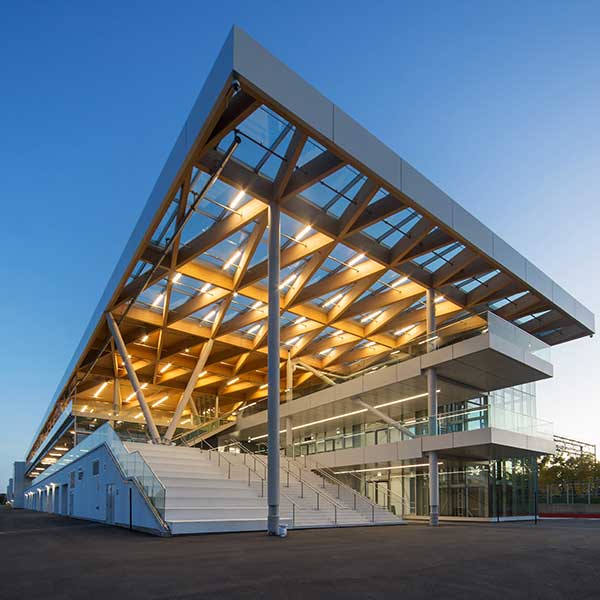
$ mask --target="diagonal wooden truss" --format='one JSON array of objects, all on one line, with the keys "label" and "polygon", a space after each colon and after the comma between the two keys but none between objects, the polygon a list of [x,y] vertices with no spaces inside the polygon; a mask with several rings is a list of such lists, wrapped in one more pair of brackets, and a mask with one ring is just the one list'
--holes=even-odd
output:
[{"label": "diagonal wooden truss", "polygon": [[[402,356],[425,329],[425,311],[420,303],[428,288],[434,288],[441,298],[435,309],[440,324],[462,318],[457,328],[481,328],[482,320],[475,315],[484,310],[493,310],[509,321],[532,316],[522,327],[533,334],[545,333],[544,341],[551,344],[578,335],[568,319],[512,275],[498,270],[477,248],[458,239],[418,209],[410,198],[384,191],[384,183],[372,174],[364,174],[352,161],[324,145],[316,155],[302,162],[303,153],[314,140],[302,124],[286,114],[284,128],[254,167],[240,159],[236,153],[227,161],[223,143],[264,107],[274,114],[278,108],[245,89],[222,98],[173,189],[172,196],[155,219],[124,282],[109,308],[119,323],[137,377],[149,385],[149,403],[167,393],[170,397],[152,412],[172,414],[201,357],[203,370],[194,385],[194,393],[218,395],[223,410],[266,397],[266,372],[267,258],[259,253],[267,231],[267,204],[274,199],[299,228],[310,226],[310,232],[299,240],[287,239],[281,250],[281,270],[295,268],[294,279],[281,290],[281,310],[288,317],[281,329],[281,366],[289,359],[345,377],[397,354]],[[195,181],[215,172],[221,166],[220,183],[244,194],[244,201],[233,208],[226,206],[210,226],[187,239],[180,231],[166,254],[163,242],[156,242],[159,226],[171,209],[174,225],[181,223],[187,208],[196,196]],[[121,397],[131,396],[122,362],[117,358],[106,327],[100,327],[72,379],[80,402],[101,402],[117,395],[107,392],[106,397],[92,398],[102,382],[116,379]],[[349,204],[338,216],[311,201],[309,191],[341,171],[351,168],[356,175],[336,191],[334,198],[349,197]],[[409,210],[415,221],[391,244],[384,244],[370,234],[370,229]],[[225,268],[213,260],[217,247],[243,233],[232,268]],[[325,267],[341,247],[350,251],[361,260],[338,261],[337,268]],[[440,259],[453,243],[459,250],[433,271],[420,258]],[[174,301],[181,277],[196,284],[183,301]],[[298,370],[293,377],[295,389],[311,383],[312,372]],[[272,178],[261,171],[272,155],[281,159]],[[160,292],[162,299],[155,307],[142,295]],[[247,301],[246,309],[231,312],[240,297]],[[124,399],[121,418],[130,418]],[[480,283],[470,290],[464,282]],[[210,320],[199,316],[213,310]],[[197,411],[193,399],[188,410]]]}]

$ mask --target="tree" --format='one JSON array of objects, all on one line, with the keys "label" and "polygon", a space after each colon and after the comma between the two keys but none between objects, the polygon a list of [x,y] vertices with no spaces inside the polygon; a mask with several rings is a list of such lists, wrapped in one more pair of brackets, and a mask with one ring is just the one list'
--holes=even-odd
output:
[{"label": "tree", "polygon": [[540,485],[558,484],[564,484],[568,482],[577,482],[600,481],[600,462],[593,456],[588,454],[580,456],[571,456],[563,454],[546,455],[539,462],[539,481]]}]

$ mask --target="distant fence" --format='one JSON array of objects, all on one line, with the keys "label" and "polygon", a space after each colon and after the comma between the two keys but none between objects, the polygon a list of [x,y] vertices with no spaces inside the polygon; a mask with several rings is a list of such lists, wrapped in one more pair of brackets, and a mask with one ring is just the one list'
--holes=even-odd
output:
[{"label": "distant fence", "polygon": [[548,505],[553,505],[557,504],[566,505],[581,504],[598,505],[598,512],[600,512],[600,481],[588,481],[586,482],[567,482],[555,484],[541,485],[538,493],[539,502]]}]

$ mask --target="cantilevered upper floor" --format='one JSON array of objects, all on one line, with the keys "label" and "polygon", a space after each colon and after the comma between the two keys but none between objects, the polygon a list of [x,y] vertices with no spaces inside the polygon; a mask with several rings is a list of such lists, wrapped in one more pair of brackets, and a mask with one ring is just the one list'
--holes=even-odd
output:
[{"label": "cantilevered upper floor", "polygon": [[310,368],[294,372],[292,384],[296,392],[310,391],[319,371],[338,381],[397,356],[411,358],[425,331],[424,295],[429,288],[437,291],[436,316],[438,329],[467,331],[485,328],[484,314],[495,314],[549,346],[594,334],[594,317],[588,309],[411,166],[238,28],[232,29],[180,133],[130,239],[34,437],[27,459],[38,456],[49,433],[60,423],[65,410],[98,418],[140,423],[146,420],[107,327],[106,314],[113,315],[157,426],[168,426],[184,388],[192,386],[189,405],[176,425],[185,429],[202,418],[202,401],[218,401],[223,412],[266,398],[267,207],[270,201],[279,203],[283,212],[281,248],[281,360],[300,362]]}]

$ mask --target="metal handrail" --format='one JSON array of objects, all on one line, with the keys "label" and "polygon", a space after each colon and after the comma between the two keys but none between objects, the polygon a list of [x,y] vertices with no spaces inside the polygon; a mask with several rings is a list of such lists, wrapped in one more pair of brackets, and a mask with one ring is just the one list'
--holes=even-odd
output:
[{"label": "metal handrail", "polygon": [[213,423],[218,422],[229,417],[234,415],[237,411],[237,410],[232,410],[222,414],[193,428],[187,430],[173,437],[172,440],[174,442],[183,439],[187,436],[201,430],[206,430],[207,433],[212,430],[208,427]]},{"label": "metal handrail", "polygon": [[[322,477],[326,476],[335,484],[343,487],[354,494],[358,495],[362,499],[372,506],[379,508],[384,508],[350,486],[341,481],[335,476],[335,472],[331,468],[324,465],[311,456],[310,459],[314,464]],[[406,498],[388,489],[384,491],[390,496],[393,496],[400,501],[403,508],[402,516],[404,516],[404,510],[407,506],[410,513],[410,504]],[[359,484],[363,483],[359,476],[353,473],[349,473]],[[303,455],[305,466],[305,468],[309,468],[306,466],[308,455]],[[388,496],[388,507],[390,504]]]},{"label": "metal handrail", "polygon": [[234,467],[234,468],[243,466],[248,469],[248,487],[251,487],[251,473],[254,473],[259,479],[261,483],[261,497],[264,497],[264,486],[266,478],[262,476],[254,469],[251,469],[247,464],[241,465],[235,464],[224,456],[224,453],[220,451],[206,440],[202,440],[200,444],[205,444],[208,448],[207,453],[208,451],[209,460],[212,460],[211,453],[216,452],[217,454],[217,463],[220,468],[221,464],[221,459],[225,460],[228,466],[227,468],[228,472],[228,479],[231,479],[231,468]]},{"label": "metal handrail", "polygon": [[[301,476],[295,474],[289,469],[287,469],[280,464],[280,470],[284,471],[288,476],[288,488],[289,486],[289,477],[290,475],[301,483],[301,497],[304,497],[304,485],[316,494],[317,510],[320,510],[320,497],[323,496],[326,501],[334,507],[335,519],[337,522],[337,508],[342,509],[345,507],[326,496],[311,484],[305,481]],[[265,469],[265,473],[267,473],[267,464],[259,458],[245,446],[240,442],[236,440],[231,440],[229,445],[236,445],[245,452],[244,454],[253,456],[254,460],[262,464]]]}]

